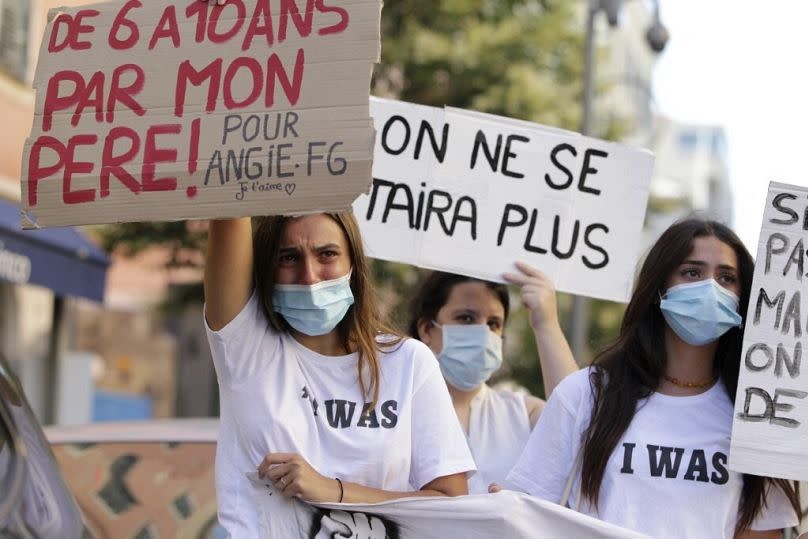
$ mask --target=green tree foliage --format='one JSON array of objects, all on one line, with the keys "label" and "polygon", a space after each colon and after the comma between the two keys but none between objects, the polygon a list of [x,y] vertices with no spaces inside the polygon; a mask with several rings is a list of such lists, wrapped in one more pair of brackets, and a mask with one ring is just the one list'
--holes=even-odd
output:
[{"label": "green tree foliage", "polygon": [[569,129],[579,127],[583,48],[582,22],[574,13],[577,3],[560,0],[402,0],[385,4],[382,16],[382,59],[374,78],[374,93],[426,105],[459,107],[528,120]]}]

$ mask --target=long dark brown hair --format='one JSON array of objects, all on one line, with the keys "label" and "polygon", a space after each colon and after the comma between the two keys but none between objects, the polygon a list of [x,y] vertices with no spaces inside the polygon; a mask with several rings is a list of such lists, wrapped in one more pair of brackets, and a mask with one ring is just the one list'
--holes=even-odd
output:
[{"label": "long dark brown hair", "polygon": [[[379,313],[372,283],[369,265],[365,255],[359,228],[352,212],[325,214],[339,225],[346,237],[352,265],[350,285],[354,298],[354,302],[336,328],[342,344],[346,350],[358,352],[358,378],[362,395],[371,398],[368,410],[372,410],[378,401],[380,372],[378,353],[380,349],[387,350],[401,342],[402,338],[396,331],[384,324]],[[268,322],[275,330],[288,332],[290,327],[284,318],[274,311],[272,299],[276,276],[275,271],[285,227],[295,217],[283,216],[260,217],[257,224],[253,242],[254,260],[254,272],[257,294]]]},{"label": "long dark brown hair", "polygon": [[[659,308],[659,299],[671,274],[691,252],[695,238],[714,237],[732,248],[737,256],[740,288],[739,313],[745,314],[750,297],[754,265],[752,257],[734,232],[724,225],[715,221],[693,218],[676,223],[666,230],[651,249],[642,266],[633,295],[624,316],[618,339],[594,360],[590,378],[594,399],[592,419],[583,436],[582,492],[596,507],[599,500],[600,488],[609,458],[633,419],[639,401],[656,391],[664,374],[667,361],[665,342],[665,320]],[[746,530],[765,505],[769,488],[782,488],[798,515],[800,510],[798,491],[788,481],[744,474],[737,530]],[[737,387],[743,335],[741,328],[732,328],[719,339],[714,361],[715,371],[734,403]]]}]

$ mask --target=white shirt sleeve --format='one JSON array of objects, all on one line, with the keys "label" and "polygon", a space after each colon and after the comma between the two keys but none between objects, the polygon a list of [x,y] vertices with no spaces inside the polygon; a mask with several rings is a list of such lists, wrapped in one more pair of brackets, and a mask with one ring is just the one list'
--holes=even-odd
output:
[{"label": "white shirt sleeve", "polygon": [[208,326],[206,318],[203,316],[210,349],[217,375],[220,384],[233,385],[254,375],[266,366],[267,361],[275,357],[281,337],[271,329],[263,313],[255,290],[244,307],[227,325],[218,331],[214,331]]},{"label": "white shirt sleeve", "polygon": [[798,517],[782,489],[773,484],[769,484],[767,492],[766,505],[758,514],[750,527],[751,530],[759,531],[776,530],[787,528],[798,525],[799,521]]},{"label": "white shirt sleeve", "polygon": [[[540,416],[519,459],[506,478],[504,488],[520,491],[555,503],[559,502],[581,445],[580,422],[576,420],[582,399],[589,401],[584,392],[589,390],[589,369],[585,369],[569,376],[555,389]],[[574,490],[570,499],[576,498],[578,494]]]},{"label": "white shirt sleeve", "polygon": [[454,474],[477,471],[464,434],[458,420],[447,389],[436,360],[431,352],[421,342],[413,341],[415,345],[414,355],[413,360],[425,365],[420,386],[415,389],[412,399],[412,447],[411,468],[409,480],[413,488],[420,489],[436,478]]}]

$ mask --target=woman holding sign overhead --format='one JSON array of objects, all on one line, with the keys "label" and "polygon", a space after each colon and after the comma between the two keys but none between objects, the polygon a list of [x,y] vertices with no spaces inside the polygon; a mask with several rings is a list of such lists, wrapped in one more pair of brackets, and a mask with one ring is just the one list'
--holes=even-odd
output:
[{"label": "woman holding sign overhead", "polygon": [[643,265],[616,343],[600,354],[591,367],[567,378],[555,389],[523,453],[506,482],[506,486],[579,509],[583,513],[656,537],[780,537],[780,530],[797,524],[798,496],[787,481],[734,473],[728,469],[728,454],[742,343],[742,315],[748,308],[754,261],[737,236],[727,226],[711,221],[691,219],[670,226],[651,249]]},{"label": "woman holding sign overhead", "polygon": [[217,495],[220,521],[234,537],[260,537],[262,514],[258,496],[265,494],[265,486],[251,483],[247,475],[256,472],[285,496],[313,502],[378,502],[406,496],[458,495],[467,493],[465,473],[475,468],[451,405],[450,399],[433,354],[420,342],[395,336],[380,323],[358,227],[352,213],[260,218],[254,235],[250,219],[222,220],[211,222],[205,273],[205,322],[220,389],[221,422],[216,461]]},{"label": "woman holding sign overhead", "polygon": [[[544,401],[532,396],[488,387],[485,382],[502,364],[502,338],[509,311],[508,290],[504,285],[450,273],[431,272],[421,285],[413,301],[408,333],[428,345],[437,357],[457,415],[465,432],[478,469],[469,479],[469,493],[486,493],[490,483],[503,480],[519,456],[544,406]],[[538,270],[524,263],[516,263],[519,272],[504,274],[505,281],[521,286],[521,300],[529,312],[541,363],[546,394],[550,395],[553,389],[566,375],[578,369],[558,322],[554,287],[548,277]]]}]

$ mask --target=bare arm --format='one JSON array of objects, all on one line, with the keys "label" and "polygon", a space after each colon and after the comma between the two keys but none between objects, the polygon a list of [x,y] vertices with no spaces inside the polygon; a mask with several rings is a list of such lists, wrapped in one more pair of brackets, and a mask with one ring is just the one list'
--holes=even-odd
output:
[{"label": "bare arm", "polygon": [[558,319],[555,288],[551,280],[542,272],[525,263],[517,262],[516,265],[521,273],[507,273],[502,276],[507,282],[521,286],[521,298],[524,305],[530,312],[530,323],[533,330],[539,358],[546,396],[549,397],[556,385],[567,376],[578,369],[569,345],[561,329]]},{"label": "bare arm", "polygon": [[344,488],[343,503],[375,503],[407,497],[459,496],[468,494],[467,480],[465,474],[460,473],[436,478],[418,491],[404,492],[387,491],[379,489],[371,488],[356,484],[343,482]]},{"label": "bare arm", "polygon": [[531,395],[524,395],[525,403],[529,418],[529,422],[531,429],[535,426],[541,413],[545,407],[546,401],[543,400]]},{"label": "bare arm", "polygon": [[340,483],[334,478],[326,477],[318,473],[303,457],[295,453],[273,453],[267,455],[258,467],[259,477],[270,479],[283,496],[290,498],[299,498],[309,502],[334,503],[341,501],[345,503],[376,503],[408,497],[455,496],[468,494],[467,480],[465,474],[461,473],[438,477],[422,487],[419,491],[399,492],[368,487],[341,479],[342,483],[342,494],[340,498]]},{"label": "bare arm", "polygon": [[252,267],[253,263],[252,230],[250,217],[226,220],[211,220],[209,229],[204,278],[205,314],[208,324],[212,330],[217,331],[223,328],[241,311],[248,301],[253,289]]}]

